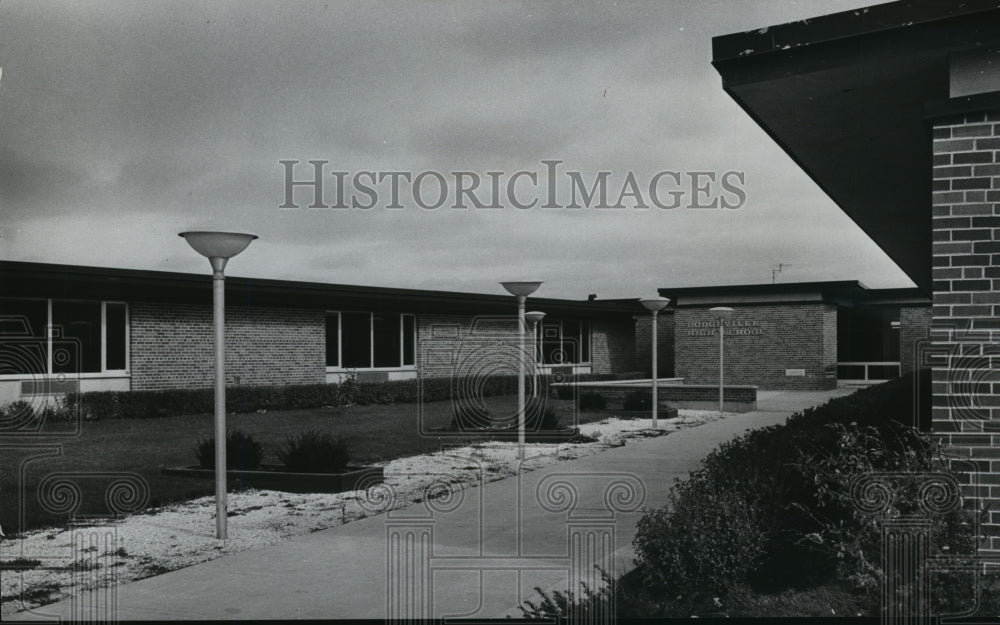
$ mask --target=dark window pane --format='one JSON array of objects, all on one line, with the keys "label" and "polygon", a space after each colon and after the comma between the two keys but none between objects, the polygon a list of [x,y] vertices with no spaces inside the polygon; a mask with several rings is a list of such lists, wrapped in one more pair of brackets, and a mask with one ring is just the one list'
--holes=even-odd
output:
[{"label": "dark window pane", "polygon": [[563,322],[563,350],[565,354],[565,363],[575,363],[579,362],[577,357],[579,346],[580,323],[576,320],[567,320]]},{"label": "dark window pane", "polygon": [[543,322],[541,344],[542,342],[542,362],[545,364],[562,364],[564,361],[561,347],[560,332],[560,324],[557,322],[551,322],[547,323]]},{"label": "dark window pane", "polygon": [[411,366],[415,364],[415,317],[411,315],[405,315],[403,318],[403,365],[407,366]]},{"label": "dark window pane", "polygon": [[47,322],[47,302],[43,300],[0,299],[0,374],[44,374],[47,370],[47,342],[45,338],[45,329]]},{"label": "dark window pane", "polygon": [[339,339],[338,334],[339,330],[338,325],[339,317],[339,313],[328,313],[326,316],[326,366],[331,367],[339,367]]},{"label": "dark window pane", "polygon": [[586,321],[582,321],[580,325],[581,325],[580,361],[585,363],[591,361],[590,352],[590,324]]},{"label": "dark window pane", "polygon": [[371,368],[371,316],[367,313],[341,313],[342,366],[346,368]]},{"label": "dark window pane", "polygon": [[101,364],[101,309],[100,302],[92,301],[67,301],[53,300],[52,305],[52,321],[55,332],[61,332],[61,337],[52,337],[52,364],[54,373],[91,373],[100,372]]},{"label": "dark window pane", "polygon": [[376,313],[374,317],[374,335],[375,367],[399,367],[401,362],[400,314],[382,314]]},{"label": "dark window pane", "polygon": [[124,303],[105,303],[106,317],[106,327],[105,331],[106,341],[106,350],[105,365],[107,371],[127,369],[126,358],[126,309]]}]

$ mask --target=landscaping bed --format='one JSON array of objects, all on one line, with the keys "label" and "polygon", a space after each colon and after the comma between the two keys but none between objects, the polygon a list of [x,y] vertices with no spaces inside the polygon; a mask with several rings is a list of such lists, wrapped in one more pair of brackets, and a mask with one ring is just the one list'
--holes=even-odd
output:
[{"label": "landscaping bed", "polygon": [[[338,473],[305,473],[288,471],[283,465],[264,464],[253,470],[241,470],[231,469],[226,471],[228,485],[238,490],[252,488],[297,493],[336,493],[354,490],[360,487],[366,488],[383,482],[384,478],[382,467],[347,467],[346,471]],[[165,475],[205,479],[214,479],[216,473],[214,469],[204,469],[195,464],[191,466],[166,468],[161,471]]]},{"label": "landscaping bed", "polygon": [[907,560],[907,568],[884,569],[881,559],[886,523],[918,519],[928,524],[927,567],[933,559],[957,563],[950,569],[928,573],[926,610],[935,615],[966,613],[995,617],[1000,609],[1000,579],[968,565],[975,561],[980,530],[988,533],[986,511],[979,510],[974,499],[962,497],[959,485],[969,483],[933,438],[915,430],[915,416],[929,408],[928,396],[929,374],[918,383],[914,375],[864,389],[791,416],[785,424],[754,430],[717,447],[686,480],[676,482],[664,507],[647,511],[639,522],[634,543],[637,569],[622,580],[608,580],[604,587],[583,592],[544,594],[523,607],[529,617],[574,615],[577,619],[602,614],[614,593],[617,616],[626,618],[749,617],[772,616],[883,616],[914,610],[917,588],[906,575],[921,563]]},{"label": "landscaping bed", "polygon": [[[229,540],[219,541],[214,538],[215,497],[205,495],[187,501],[155,506],[142,513],[127,516],[113,523],[117,544],[102,546],[92,557],[93,566],[114,570],[117,583],[122,584],[240,551],[259,548],[295,536],[358,520],[375,513],[361,491],[303,494],[265,490],[246,490],[228,494]],[[393,494],[392,507],[406,506],[432,496],[427,489],[443,473],[453,477],[452,488],[464,488],[514,475],[519,465],[517,444],[506,442],[489,442],[370,463],[383,470],[384,482]],[[5,561],[19,554],[57,554],[40,566],[37,558],[18,560],[19,572],[0,575],[0,611],[6,620],[22,606],[19,599],[23,592],[26,602],[23,607],[32,607],[66,598],[73,592],[93,586],[73,587],[75,580],[88,584],[97,579],[73,576],[70,556],[73,536],[69,529],[60,527],[20,533],[0,542],[0,555]],[[714,412],[683,411],[677,419],[660,421],[661,430],[651,431],[649,421],[605,419],[581,425],[579,442],[569,444],[527,445],[524,471],[626,445],[630,438],[665,434],[719,418]],[[271,423],[277,428],[283,420],[272,417]],[[166,476],[161,479],[191,480]]]},{"label": "landscaping bed", "polygon": [[[484,427],[480,428],[456,429],[451,426],[430,427],[427,431],[445,436],[451,436],[473,439],[519,442],[519,432],[517,428],[492,428]],[[565,428],[542,430],[525,430],[525,439],[526,443],[558,443],[569,442],[579,435],[579,428],[571,427]]]}]

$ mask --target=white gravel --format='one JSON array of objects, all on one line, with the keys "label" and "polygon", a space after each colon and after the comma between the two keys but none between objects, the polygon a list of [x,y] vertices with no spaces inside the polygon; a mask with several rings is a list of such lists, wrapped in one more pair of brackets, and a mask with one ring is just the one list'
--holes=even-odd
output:
[{"label": "white gravel", "polygon": [[[20,559],[41,561],[39,566],[24,571],[0,571],[0,616],[65,598],[76,590],[130,582],[213,559],[223,555],[266,546],[288,538],[360,519],[376,512],[360,490],[335,494],[299,494],[262,490],[229,493],[229,540],[215,540],[215,502],[212,496],[150,510],[100,526],[101,532],[109,532],[114,540],[77,550],[74,574],[73,529],[59,528],[32,531],[0,541],[0,561],[6,564]],[[394,493],[394,507],[408,505],[425,497],[428,485],[442,474],[448,474],[452,484],[473,484],[483,471],[488,482],[514,475],[517,455],[515,443],[492,442],[374,464],[384,466],[386,487]],[[527,444],[525,468],[531,470],[624,445],[629,438],[654,436],[714,420],[719,414],[711,411],[681,410],[675,419],[660,419],[660,432],[652,431],[650,419],[623,420],[615,418],[580,426],[581,433],[599,438],[593,443]]]}]

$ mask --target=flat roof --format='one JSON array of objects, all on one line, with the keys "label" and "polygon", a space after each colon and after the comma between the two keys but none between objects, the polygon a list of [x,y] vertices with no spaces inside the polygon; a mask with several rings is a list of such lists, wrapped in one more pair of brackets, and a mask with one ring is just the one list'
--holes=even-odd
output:
[{"label": "flat roof", "polygon": [[923,291],[931,293],[931,141],[928,116],[949,98],[949,55],[1000,44],[1000,0],[966,0],[962,2],[942,2],[938,0],[904,0],[713,38],[713,65],[721,76],[724,90],[757,122],[778,145],[876,242]]},{"label": "flat roof", "polygon": [[[507,294],[483,294],[459,292],[379,287],[237,277],[226,277],[227,303],[245,305],[303,307],[341,310],[353,307],[364,310],[448,314],[512,314],[515,298]],[[210,304],[212,277],[207,270],[201,274],[5,261],[0,261],[0,296],[169,302]],[[528,309],[538,309],[553,315],[587,318],[620,318],[644,311],[637,300],[574,300],[530,297]]]},{"label": "flat roof", "polygon": [[738,304],[767,304],[820,302],[847,306],[870,305],[931,305],[931,299],[918,288],[870,289],[859,281],[815,281],[809,282],[753,284],[702,287],[671,288],[667,287],[658,289],[661,296],[670,298],[674,307]]}]

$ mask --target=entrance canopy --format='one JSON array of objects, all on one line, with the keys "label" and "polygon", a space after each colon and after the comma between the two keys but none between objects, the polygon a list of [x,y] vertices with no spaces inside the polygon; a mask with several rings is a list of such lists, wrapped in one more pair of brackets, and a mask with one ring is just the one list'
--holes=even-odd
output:
[{"label": "entrance canopy", "polygon": [[722,76],[724,89],[883,250],[928,294],[931,289],[931,185],[932,152],[928,116],[963,112],[961,106],[982,98],[976,59],[966,60],[1000,44],[1000,0],[954,2],[908,0],[713,38],[713,64]]}]

